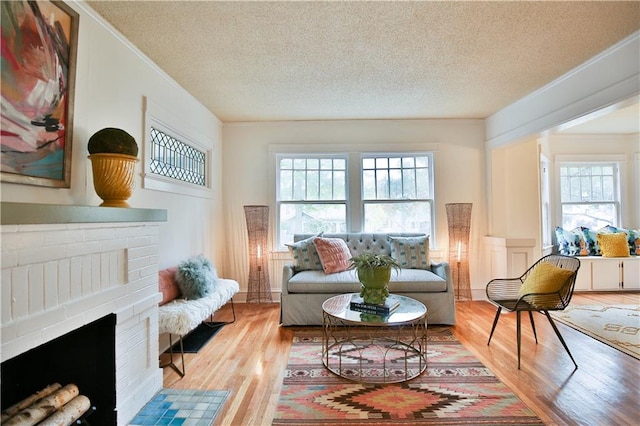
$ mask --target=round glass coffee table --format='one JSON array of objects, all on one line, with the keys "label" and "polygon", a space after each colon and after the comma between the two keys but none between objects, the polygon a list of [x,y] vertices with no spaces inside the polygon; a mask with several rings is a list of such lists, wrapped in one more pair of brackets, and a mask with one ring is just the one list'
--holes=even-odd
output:
[{"label": "round glass coffee table", "polygon": [[351,307],[351,302],[361,302],[357,293],[334,296],[323,302],[323,332],[322,361],[326,368],[339,376],[359,382],[372,383],[393,383],[407,381],[416,377],[423,373],[427,366],[427,308],[421,302],[405,296],[395,295],[390,296],[399,300],[399,305],[387,315],[374,314],[372,309]]}]

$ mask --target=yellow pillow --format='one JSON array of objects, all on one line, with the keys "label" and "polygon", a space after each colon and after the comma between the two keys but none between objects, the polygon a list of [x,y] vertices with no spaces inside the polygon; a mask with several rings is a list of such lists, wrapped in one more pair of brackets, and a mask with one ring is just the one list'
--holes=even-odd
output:
[{"label": "yellow pillow", "polygon": [[598,244],[600,245],[601,251],[603,257],[630,257],[630,251],[626,233],[598,233],[597,236]]},{"label": "yellow pillow", "polygon": [[519,295],[522,296],[532,293],[550,293],[558,291],[573,273],[573,271],[568,270],[557,267],[547,262],[543,262],[536,266],[529,274],[525,280],[519,291]]}]

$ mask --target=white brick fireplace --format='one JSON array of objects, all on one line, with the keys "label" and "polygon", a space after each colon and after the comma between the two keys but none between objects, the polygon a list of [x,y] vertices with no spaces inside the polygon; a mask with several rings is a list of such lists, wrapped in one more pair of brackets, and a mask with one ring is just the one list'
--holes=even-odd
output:
[{"label": "white brick fireplace", "polygon": [[118,424],[126,424],[162,387],[162,371],[158,366],[158,338],[157,305],[160,299],[157,282],[159,228],[166,219],[166,210],[124,209],[78,206],[64,206],[12,203],[2,203],[1,255],[2,265],[0,304],[1,334],[0,357],[3,362],[110,314],[115,314],[115,410]]}]

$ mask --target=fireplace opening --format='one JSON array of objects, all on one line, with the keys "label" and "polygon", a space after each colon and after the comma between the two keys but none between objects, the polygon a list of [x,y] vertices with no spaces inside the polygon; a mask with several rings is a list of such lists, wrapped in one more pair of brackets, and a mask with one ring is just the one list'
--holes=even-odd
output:
[{"label": "fireplace opening", "polygon": [[63,386],[73,383],[77,386],[81,395],[87,396],[95,410],[88,419],[91,424],[102,425],[116,424],[115,337],[116,315],[111,314],[104,317],[6,361],[1,364],[1,405],[3,410],[54,383],[59,383]]}]

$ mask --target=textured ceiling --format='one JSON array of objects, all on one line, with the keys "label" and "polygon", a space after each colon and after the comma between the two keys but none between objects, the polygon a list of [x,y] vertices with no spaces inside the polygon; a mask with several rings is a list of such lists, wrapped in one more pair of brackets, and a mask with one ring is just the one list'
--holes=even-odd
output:
[{"label": "textured ceiling", "polygon": [[467,2],[463,1],[389,2],[354,2],[134,1],[88,1],[92,7],[161,68],[224,122],[292,120],[422,118],[485,118],[577,66],[640,28],[640,2]]}]

